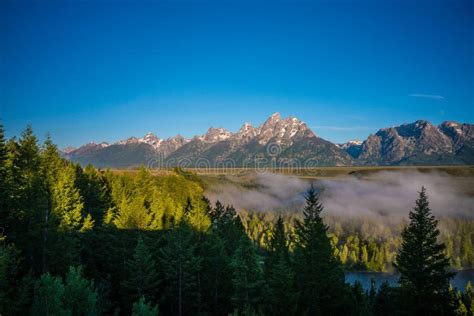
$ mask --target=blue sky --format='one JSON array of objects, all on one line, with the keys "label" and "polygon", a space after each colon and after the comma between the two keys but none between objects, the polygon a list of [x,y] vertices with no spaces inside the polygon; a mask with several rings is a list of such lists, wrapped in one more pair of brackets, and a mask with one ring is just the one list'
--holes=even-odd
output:
[{"label": "blue sky", "polygon": [[42,138],[48,131],[59,146],[78,145],[91,141],[114,141],[131,136],[141,136],[150,130],[162,138],[180,133],[187,137],[204,133],[209,126],[223,126],[235,132],[246,120],[257,126],[275,111],[301,118],[320,136],[337,143],[355,138],[364,139],[379,128],[426,118],[436,124],[446,120],[474,123],[473,1],[315,1],[311,2],[255,1],[158,1],[134,2],[106,1],[77,1],[0,2],[0,116],[8,136],[18,135],[29,123]]}]

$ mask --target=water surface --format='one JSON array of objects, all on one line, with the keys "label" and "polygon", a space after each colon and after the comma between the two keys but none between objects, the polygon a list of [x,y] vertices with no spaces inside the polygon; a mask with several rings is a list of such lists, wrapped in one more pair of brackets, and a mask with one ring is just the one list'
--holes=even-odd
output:
[{"label": "water surface", "polygon": [[[399,278],[399,274],[395,273],[369,272],[346,272],[345,276],[348,283],[353,284],[357,280],[361,282],[362,286],[366,289],[370,289],[371,280],[372,278],[375,280],[377,288],[384,282],[386,281],[392,286],[396,286]],[[470,269],[468,270],[464,270],[458,271],[455,277],[451,281],[452,286],[462,291],[466,286],[469,280],[474,286],[474,269]]]}]

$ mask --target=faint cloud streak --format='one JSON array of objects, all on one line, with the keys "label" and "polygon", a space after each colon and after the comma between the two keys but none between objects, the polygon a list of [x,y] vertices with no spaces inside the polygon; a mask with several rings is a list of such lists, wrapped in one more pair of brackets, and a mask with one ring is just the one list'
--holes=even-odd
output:
[{"label": "faint cloud streak", "polygon": [[409,94],[410,97],[423,98],[439,100],[443,100],[445,99],[444,97],[440,95],[422,94],[419,93]]}]

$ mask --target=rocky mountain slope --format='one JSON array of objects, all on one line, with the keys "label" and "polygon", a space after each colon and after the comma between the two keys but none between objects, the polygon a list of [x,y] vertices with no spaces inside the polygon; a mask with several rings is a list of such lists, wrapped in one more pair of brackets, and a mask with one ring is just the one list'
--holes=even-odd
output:
[{"label": "rocky mountain slope", "polygon": [[300,120],[294,117],[283,118],[276,112],[257,128],[246,122],[235,134],[223,128],[209,128],[206,134],[187,139],[179,135],[166,139],[161,139],[150,132],[141,138],[132,137],[113,144],[103,143],[90,143],[76,149],[69,147],[62,152],[65,157],[82,164],[92,163],[97,167],[134,167],[142,164],[157,167],[172,167],[176,166],[191,167],[261,167],[265,166],[286,167],[337,166],[362,165],[397,165],[474,164],[474,129],[472,124],[462,124],[454,122],[445,122],[438,126],[433,126],[430,122],[421,120],[413,123],[381,129],[376,133],[371,135],[364,141],[351,141],[345,144],[336,145],[317,136]]},{"label": "rocky mountain slope", "polygon": [[424,120],[420,120],[413,123],[381,129],[376,133],[370,135],[362,144],[345,144],[345,150],[355,159],[358,164],[369,165],[425,165],[448,164],[474,164],[474,130],[472,124],[462,124],[454,122],[445,122],[438,126],[434,126],[429,122]]}]

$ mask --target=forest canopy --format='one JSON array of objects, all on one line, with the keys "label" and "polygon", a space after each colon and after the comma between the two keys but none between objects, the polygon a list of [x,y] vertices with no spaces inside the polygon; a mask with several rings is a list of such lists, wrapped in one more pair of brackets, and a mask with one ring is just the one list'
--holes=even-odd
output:
[{"label": "forest canopy", "polygon": [[[115,173],[109,170],[99,170],[90,165],[83,167],[63,159],[50,137],[41,146],[31,128],[27,127],[19,139],[6,140],[0,127],[0,314],[68,315],[127,314],[137,315],[252,314],[287,315],[295,314],[372,315],[394,315],[400,307],[408,315],[427,312],[432,315],[473,315],[474,309],[472,288],[468,285],[463,293],[449,287],[452,268],[474,268],[473,240],[474,220],[442,217],[439,222],[430,214],[427,195],[422,189],[416,208],[410,215],[410,225],[406,222],[391,226],[373,222],[372,218],[346,219],[327,214],[314,188],[308,188],[305,209],[300,213],[282,214],[263,212],[246,212],[218,202],[211,205],[197,176],[179,169],[155,175],[142,166],[136,173]],[[431,266],[438,279],[421,292],[411,273],[420,264],[430,267],[431,258],[414,258],[410,255],[417,229],[424,232],[433,256],[440,259]],[[400,286],[395,288],[385,285],[365,291],[358,282],[351,286],[345,282],[344,270],[391,271],[396,269],[402,273]],[[421,310],[412,310],[405,304],[397,304],[414,292],[420,293],[419,301],[438,302]]]}]

